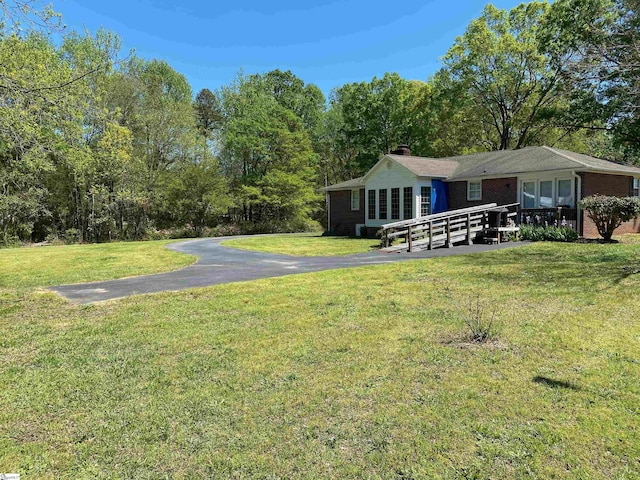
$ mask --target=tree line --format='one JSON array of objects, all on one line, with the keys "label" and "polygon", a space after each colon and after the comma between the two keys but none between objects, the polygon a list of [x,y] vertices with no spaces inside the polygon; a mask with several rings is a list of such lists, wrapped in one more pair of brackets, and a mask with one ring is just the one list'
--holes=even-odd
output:
[{"label": "tree line", "polygon": [[320,187],[359,176],[399,144],[408,144],[416,155],[442,157],[489,150],[516,149],[532,145],[550,145],[623,162],[635,162],[640,148],[640,0],[557,0],[551,4],[537,0],[503,11],[489,4],[443,56],[441,70],[425,81],[406,80],[395,73],[337,87],[326,98],[319,88],[284,70],[250,75],[240,73],[233,82],[214,91],[204,89],[195,95],[185,77],[164,61],[122,54],[119,36],[103,30],[95,34],[59,32],[57,14],[33,0],[0,2],[0,244],[53,239],[90,242],[234,233],[293,231],[313,228],[323,217]]}]

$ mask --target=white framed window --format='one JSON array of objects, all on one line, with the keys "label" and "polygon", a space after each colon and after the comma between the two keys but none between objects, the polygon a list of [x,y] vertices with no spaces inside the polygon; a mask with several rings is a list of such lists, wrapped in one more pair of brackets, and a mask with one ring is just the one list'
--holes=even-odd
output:
[{"label": "white framed window", "polygon": [[574,203],[574,198],[572,184],[572,179],[559,179],[557,182],[557,187],[556,206],[567,206],[572,207]]},{"label": "white framed window", "polygon": [[482,181],[467,181],[467,200],[471,201],[476,200],[481,200],[482,196]]},{"label": "white framed window", "polygon": [[431,187],[427,186],[421,186],[420,213],[421,216],[426,216],[431,214]]},{"label": "white framed window", "polygon": [[404,187],[403,192],[403,215],[405,220],[414,218],[414,205],[415,199],[413,195],[413,187]]},{"label": "white framed window", "polygon": [[551,208],[554,206],[553,185],[554,182],[551,180],[539,181],[539,208]]},{"label": "white framed window", "polygon": [[368,217],[371,221],[376,219],[376,191],[377,190],[373,189],[372,190],[368,190]]},{"label": "white framed window", "polygon": [[640,178],[636,177],[634,177],[632,183],[632,196],[636,197],[640,197]]},{"label": "white framed window", "polygon": [[380,189],[378,194],[379,198],[379,219],[386,220],[388,215],[387,195],[388,189]]},{"label": "white framed window", "polygon": [[351,192],[351,210],[359,210],[360,208],[360,190],[358,189],[352,189]]},{"label": "white framed window", "polygon": [[566,207],[575,208],[574,193],[573,189],[574,183],[572,179],[562,178],[547,178],[543,179],[527,179],[522,181],[521,186],[521,207],[525,209],[532,209],[536,208],[545,209],[553,208],[561,206]]},{"label": "white framed window", "polygon": [[522,195],[522,208],[536,208],[536,181],[527,181],[523,182]]}]

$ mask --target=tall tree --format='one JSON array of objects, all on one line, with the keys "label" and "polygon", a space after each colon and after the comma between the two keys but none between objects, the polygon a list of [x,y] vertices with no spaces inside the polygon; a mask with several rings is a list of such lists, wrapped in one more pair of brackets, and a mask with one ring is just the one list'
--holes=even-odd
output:
[{"label": "tall tree", "polygon": [[67,83],[74,75],[69,64],[61,60],[55,48],[44,35],[34,33],[23,37],[14,34],[0,38],[0,78],[11,83],[9,88],[0,88],[0,226],[4,243],[14,236],[28,239],[36,222],[50,214],[44,202],[45,194],[44,175],[53,168],[51,157],[61,146],[65,136],[82,133],[74,120],[81,115],[81,102],[82,92],[78,92],[79,83],[49,90],[49,85],[61,85]]},{"label": "tall tree", "polygon": [[463,35],[459,37],[444,58],[444,67],[440,74],[449,77],[455,91],[463,93],[469,120],[482,126],[482,137],[476,140],[491,150],[519,148],[532,144],[549,142],[554,136],[559,137],[564,133],[556,131],[556,120],[568,109],[567,86],[563,81],[563,73],[566,66],[566,57],[550,54],[541,48],[540,36],[542,22],[550,8],[546,2],[534,1],[527,4],[522,4],[509,11],[498,9],[490,4],[486,6],[481,17],[471,22]]},{"label": "tall tree", "polygon": [[585,129],[611,131],[617,144],[626,147],[630,153],[640,151],[640,0],[559,0],[552,5],[545,30],[546,34],[545,42],[553,49],[562,53],[570,59],[567,78],[584,92],[589,92],[575,103],[571,119],[574,124]]},{"label": "tall tree", "polygon": [[340,135],[344,147],[350,151],[355,150],[355,162],[357,166],[357,172],[361,174],[370,168],[378,160],[380,155],[388,153],[400,144],[409,144],[415,154],[430,154],[429,139],[432,127],[429,108],[431,92],[429,84],[421,82],[408,82],[395,73],[387,73],[381,78],[373,78],[371,82],[364,82],[347,84],[333,91],[330,103],[334,118],[341,122]]},{"label": "tall tree", "polygon": [[262,76],[239,77],[234,84],[223,89],[221,95],[223,105],[224,119],[221,135],[223,140],[222,157],[224,170],[231,179],[232,192],[241,213],[241,219],[258,225],[269,221],[273,228],[291,229],[300,226],[309,220],[312,213],[317,207],[319,197],[316,191],[316,156],[313,150],[309,132],[305,129],[303,121],[295,112],[285,107],[271,88],[265,88],[265,80]]},{"label": "tall tree", "polygon": [[208,89],[204,88],[196,95],[195,102],[195,106],[197,122],[197,125],[201,133],[208,139],[213,139],[214,133],[220,127],[220,123],[222,120],[222,107],[220,102],[220,98],[213,93]]}]

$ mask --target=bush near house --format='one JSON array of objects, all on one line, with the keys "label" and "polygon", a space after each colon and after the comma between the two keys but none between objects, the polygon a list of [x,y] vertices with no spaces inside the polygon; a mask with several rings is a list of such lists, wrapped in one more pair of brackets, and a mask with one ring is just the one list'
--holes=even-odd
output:
[{"label": "bush near house", "polygon": [[527,225],[520,225],[520,239],[534,242],[541,241],[568,242],[575,242],[579,237],[578,233],[574,230],[568,227],[543,226]]},{"label": "bush near house", "polygon": [[586,214],[594,223],[599,233],[605,241],[611,241],[614,230],[619,227],[622,223],[633,219],[640,216],[640,199],[635,197],[620,197],[610,196],[595,195],[584,198],[580,203],[580,207],[585,210]]}]

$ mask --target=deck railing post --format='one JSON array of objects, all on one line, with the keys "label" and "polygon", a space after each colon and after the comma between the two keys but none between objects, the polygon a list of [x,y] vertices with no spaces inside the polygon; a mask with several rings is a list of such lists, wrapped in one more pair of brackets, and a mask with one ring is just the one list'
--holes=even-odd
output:
[{"label": "deck railing post", "polygon": [[447,217],[446,226],[446,245],[447,249],[452,247],[451,238],[451,217]]},{"label": "deck railing post", "polygon": [[473,243],[471,233],[471,215],[469,212],[467,215],[466,227],[467,229],[467,243],[468,245],[472,245]]},{"label": "deck railing post", "polygon": [[428,245],[428,249],[431,250],[433,249],[433,221],[429,221],[428,223],[429,241]]},{"label": "deck railing post", "polygon": [[412,252],[413,248],[412,247],[412,226],[408,226],[407,240],[408,246],[408,251],[411,252]]}]

